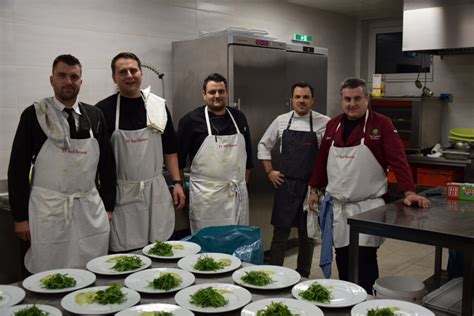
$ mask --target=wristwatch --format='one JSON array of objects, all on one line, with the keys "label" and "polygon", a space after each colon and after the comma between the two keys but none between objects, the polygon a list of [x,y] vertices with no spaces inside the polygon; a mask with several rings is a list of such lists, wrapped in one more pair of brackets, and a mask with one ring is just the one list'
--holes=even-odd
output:
[{"label": "wristwatch", "polygon": [[173,185],[180,184],[182,187],[183,185],[183,181],[181,180],[174,180],[172,181]]}]

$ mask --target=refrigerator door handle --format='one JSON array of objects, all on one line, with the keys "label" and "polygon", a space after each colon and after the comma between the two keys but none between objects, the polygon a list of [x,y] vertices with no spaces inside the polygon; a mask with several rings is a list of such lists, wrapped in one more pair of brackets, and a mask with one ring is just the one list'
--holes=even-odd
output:
[{"label": "refrigerator door handle", "polygon": [[238,98],[236,103],[235,101],[232,105],[232,107],[237,108],[239,111],[241,108],[241,100],[242,99]]}]

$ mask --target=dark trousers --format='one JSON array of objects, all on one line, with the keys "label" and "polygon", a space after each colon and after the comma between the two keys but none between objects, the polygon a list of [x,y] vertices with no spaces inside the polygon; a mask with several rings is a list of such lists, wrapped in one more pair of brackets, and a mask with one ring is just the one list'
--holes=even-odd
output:
[{"label": "dark trousers", "polygon": [[462,251],[451,249],[449,249],[448,266],[447,264],[448,279],[456,278],[459,277],[463,277],[464,273],[464,255]]},{"label": "dark trousers", "polygon": [[[298,239],[299,247],[297,261],[297,267],[296,271],[300,273],[304,277],[309,277],[311,270],[312,259],[315,243],[314,239],[308,237],[306,227],[304,229],[298,228]],[[274,227],[273,239],[272,240],[270,252],[271,257],[270,260],[270,264],[275,265],[283,266],[288,239],[290,234],[291,228],[284,228]]]},{"label": "dark trousers", "polygon": [[[374,284],[376,279],[378,279],[379,275],[377,260],[377,251],[378,247],[369,247],[359,246],[359,263],[358,284],[366,290],[368,294],[372,294],[372,288]],[[336,256],[336,262],[338,270],[340,280],[349,281],[349,246],[345,246],[347,247],[335,248]]]}]

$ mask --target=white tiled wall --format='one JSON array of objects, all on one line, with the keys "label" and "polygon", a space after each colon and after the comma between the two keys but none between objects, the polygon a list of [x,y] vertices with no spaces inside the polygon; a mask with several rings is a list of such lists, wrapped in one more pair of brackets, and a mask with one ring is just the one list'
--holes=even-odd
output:
[{"label": "white tiled wall", "polygon": [[[12,140],[22,110],[34,101],[52,95],[52,90],[49,83],[52,61],[58,54],[69,53],[77,56],[83,65],[83,84],[79,100],[93,104],[114,92],[115,88],[111,79],[110,62],[113,56],[122,51],[133,51],[145,62],[153,65],[165,74],[166,83],[165,94],[172,109],[171,90],[172,75],[171,62],[171,42],[196,37],[202,32],[212,32],[232,26],[265,30],[281,41],[288,42],[293,33],[313,34],[315,45],[329,48],[328,101],[330,115],[338,112],[336,86],[344,77],[355,74],[356,19],[349,17],[287,4],[277,0],[256,1],[204,0],[43,0],[0,0],[0,179],[6,178],[7,168]],[[145,69],[145,83],[151,83],[157,93],[161,94],[161,81]]]}]

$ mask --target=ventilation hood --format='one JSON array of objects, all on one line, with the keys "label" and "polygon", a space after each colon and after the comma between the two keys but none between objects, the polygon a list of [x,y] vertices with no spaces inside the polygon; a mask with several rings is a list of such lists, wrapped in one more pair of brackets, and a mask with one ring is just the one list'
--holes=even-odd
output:
[{"label": "ventilation hood", "polygon": [[404,0],[403,27],[403,41],[402,50],[431,54],[441,55],[450,54],[474,54],[474,0],[442,0],[434,1]]}]

